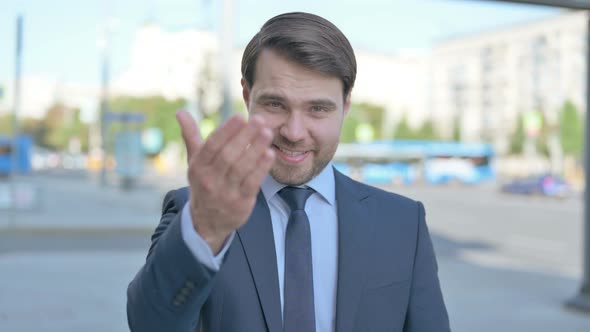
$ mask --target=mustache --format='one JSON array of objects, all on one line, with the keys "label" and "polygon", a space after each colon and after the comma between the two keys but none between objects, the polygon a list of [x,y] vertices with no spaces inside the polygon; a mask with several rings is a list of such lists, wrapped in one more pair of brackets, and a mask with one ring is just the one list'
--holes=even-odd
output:
[{"label": "mustache", "polygon": [[313,146],[306,146],[304,143],[300,142],[294,142],[284,138],[280,136],[275,138],[275,140],[273,140],[272,144],[275,145],[279,146],[283,148],[297,150],[295,149],[308,150],[314,150]]}]

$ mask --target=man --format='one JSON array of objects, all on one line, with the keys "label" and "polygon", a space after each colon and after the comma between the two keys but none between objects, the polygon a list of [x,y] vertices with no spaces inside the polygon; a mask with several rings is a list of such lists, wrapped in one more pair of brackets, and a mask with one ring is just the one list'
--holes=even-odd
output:
[{"label": "man", "polygon": [[242,61],[242,93],[250,116],[249,123],[235,115],[203,142],[188,112],[177,114],[187,151],[189,187],[170,192],[164,200],[162,219],[154,234],[146,262],[129,286],[127,311],[130,328],[134,331],[286,331],[449,331],[449,323],[437,276],[437,266],[421,203],[353,181],[332,168],[331,161],[338,144],[343,121],[350,108],[350,95],[356,76],[356,63],[352,47],[338,28],[323,18],[308,13],[289,13],[270,18],[246,47]]}]

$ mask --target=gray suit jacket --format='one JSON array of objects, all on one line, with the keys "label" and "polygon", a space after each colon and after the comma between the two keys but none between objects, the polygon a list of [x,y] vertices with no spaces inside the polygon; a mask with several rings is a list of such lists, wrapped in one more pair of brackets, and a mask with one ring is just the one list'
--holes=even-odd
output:
[{"label": "gray suit jacket", "polygon": [[[127,314],[131,331],[195,331],[199,324],[203,331],[229,332],[256,331],[281,332],[282,326],[276,259],[270,213],[262,192],[247,223],[238,230],[220,270],[216,274],[198,262],[184,243],[181,234],[180,213],[188,197],[187,189],[183,188],[166,194],[160,223],[155,231],[145,264],[130,283],[127,293]],[[339,245],[336,320],[335,324],[337,332],[376,331],[440,332],[451,331],[437,275],[437,265],[430,237],[426,226],[424,209],[421,203],[359,183],[335,171],[336,194],[339,228]]]}]

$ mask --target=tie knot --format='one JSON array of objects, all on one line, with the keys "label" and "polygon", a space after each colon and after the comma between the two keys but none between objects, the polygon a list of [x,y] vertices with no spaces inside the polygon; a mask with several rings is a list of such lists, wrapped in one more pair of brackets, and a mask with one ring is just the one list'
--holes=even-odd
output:
[{"label": "tie knot", "polygon": [[303,188],[287,186],[280,190],[279,194],[284,201],[288,204],[292,212],[298,210],[304,210],[305,205],[306,201],[314,192],[314,190],[310,188]]}]

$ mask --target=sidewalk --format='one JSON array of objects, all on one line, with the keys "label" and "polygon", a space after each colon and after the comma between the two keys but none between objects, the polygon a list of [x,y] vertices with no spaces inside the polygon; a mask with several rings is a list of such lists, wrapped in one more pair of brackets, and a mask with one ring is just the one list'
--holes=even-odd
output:
[{"label": "sidewalk", "polygon": [[[161,211],[163,198],[168,190],[176,188],[180,185],[172,181],[167,185],[166,180],[152,176],[148,174],[140,180],[132,190],[126,191],[119,186],[115,179],[109,178],[106,186],[102,186],[96,174],[70,174],[50,173],[17,179],[18,183],[34,188],[36,201],[31,208],[14,211],[5,209],[0,211],[0,229],[15,229],[35,231],[78,230],[102,230],[152,231],[158,223]],[[8,187],[8,183],[0,183],[0,186]]]},{"label": "sidewalk", "polygon": [[[0,211],[0,236],[18,238],[19,234],[33,234],[50,237],[58,233],[61,241],[70,240],[74,245],[64,245],[48,251],[33,238],[25,241],[34,242],[29,250],[22,250],[28,244],[23,244],[12,250],[3,250],[0,245],[0,324],[0,331],[51,331],[70,332],[127,331],[125,308],[127,285],[144,261],[151,233],[159,221],[162,197],[167,190],[182,185],[184,176],[148,179],[140,184],[137,189],[129,192],[122,191],[116,186],[100,187],[96,178],[62,178],[53,175],[48,177],[36,177],[34,182],[41,189],[42,199],[39,209],[19,212],[13,224],[5,218],[7,211]],[[579,280],[557,272],[545,271],[521,264],[503,264],[509,258],[487,241],[463,242],[437,232],[448,224],[443,223],[430,228],[438,259],[440,279],[453,330],[460,332],[532,331],[539,332],[590,332],[590,316],[564,310],[563,303],[577,292]],[[123,238],[122,242],[134,245],[113,245],[106,237],[102,246],[102,234],[115,234]],[[93,244],[89,245],[80,234],[93,235]],[[473,213],[468,211],[458,211],[449,205],[450,213]],[[126,242],[125,234],[134,235]]]},{"label": "sidewalk", "polygon": [[432,235],[439,265],[439,276],[451,322],[452,330],[462,332],[532,331],[539,332],[590,332],[590,315],[564,309],[564,302],[578,291],[579,281],[566,277],[530,270],[501,267],[501,263],[484,262],[474,258],[473,252],[486,251],[489,258],[494,256],[494,248],[485,247],[473,248],[473,244],[465,246],[434,233]]},{"label": "sidewalk", "polygon": [[[0,256],[0,270],[6,282],[0,283],[0,330],[29,332],[40,331],[78,332],[127,331],[125,308],[126,287],[145,259],[145,250],[107,251],[34,253],[14,253]],[[456,257],[439,254],[440,277],[453,331],[460,332],[534,331],[539,332],[590,332],[590,317],[563,310],[564,294],[574,294],[576,281],[532,273],[486,268],[468,263]]]}]

